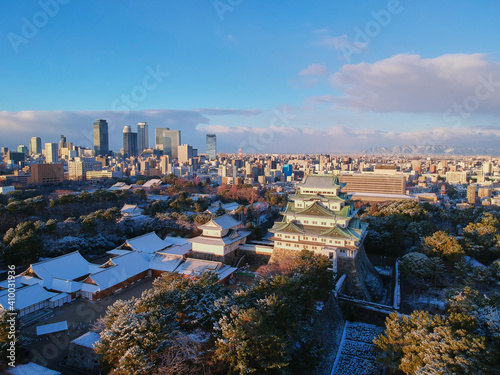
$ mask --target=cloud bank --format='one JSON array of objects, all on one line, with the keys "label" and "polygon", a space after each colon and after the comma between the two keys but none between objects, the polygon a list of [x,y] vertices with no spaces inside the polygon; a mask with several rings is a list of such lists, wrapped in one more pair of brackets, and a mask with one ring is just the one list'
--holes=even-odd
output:
[{"label": "cloud bank", "polygon": [[418,55],[398,55],[373,63],[365,63],[344,65],[339,71],[331,76],[331,83],[334,88],[341,90],[344,94],[330,100],[336,105],[363,111],[386,112],[411,112],[415,113],[434,112],[445,112],[462,105],[469,112],[500,113],[500,64],[491,60],[484,54],[452,54],[429,59],[425,59]]}]

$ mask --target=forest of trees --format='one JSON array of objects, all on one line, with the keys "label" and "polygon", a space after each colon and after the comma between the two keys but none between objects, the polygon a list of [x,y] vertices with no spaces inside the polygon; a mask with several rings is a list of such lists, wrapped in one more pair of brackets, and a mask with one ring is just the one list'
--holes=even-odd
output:
[{"label": "forest of trees", "polygon": [[141,298],[128,301],[118,301],[108,309],[106,316],[97,323],[95,329],[100,332],[102,340],[97,350],[102,356],[105,368],[113,374],[265,374],[299,374],[314,368],[321,355],[320,349],[311,333],[316,303],[326,299],[332,287],[333,274],[328,271],[329,262],[326,257],[304,251],[291,263],[286,263],[272,276],[258,278],[251,286],[243,286],[233,291],[222,287],[215,274],[207,273],[197,278],[184,278],[176,274],[165,274],[154,282],[154,287],[144,292]]}]

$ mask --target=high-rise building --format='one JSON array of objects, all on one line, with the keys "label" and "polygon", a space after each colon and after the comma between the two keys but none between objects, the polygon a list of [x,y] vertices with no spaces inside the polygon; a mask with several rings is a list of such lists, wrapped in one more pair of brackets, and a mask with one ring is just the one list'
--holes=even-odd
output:
[{"label": "high-rise building", "polygon": [[133,133],[130,126],[125,126],[123,130],[123,144],[124,156],[126,157],[137,156],[137,133]]},{"label": "high-rise building", "polygon": [[25,154],[26,156],[29,155],[28,148],[27,146],[23,145],[19,145],[17,149],[17,152],[20,152]]},{"label": "high-rise building", "polygon": [[475,204],[476,202],[477,195],[476,192],[476,185],[472,185],[472,184],[467,186],[467,203],[471,204]]},{"label": "high-rise building", "polygon": [[58,144],[56,143],[45,143],[45,148],[44,152],[46,163],[51,163],[49,164],[57,163],[59,158],[58,155]]},{"label": "high-rise building", "polygon": [[184,145],[180,145],[178,149],[178,161],[182,163],[186,163],[190,161],[189,160],[193,158],[193,149],[191,145],[186,144]]},{"label": "high-rise building", "polygon": [[137,141],[138,153],[140,153],[146,149],[149,148],[149,137],[148,126],[146,122],[139,122],[137,125]]},{"label": "high-rise building", "polygon": [[59,143],[59,149],[66,148],[67,146],[67,140],[65,136],[63,135],[59,136],[61,137]]},{"label": "high-rise building", "polygon": [[207,134],[206,137],[206,153],[209,159],[212,160],[216,159],[217,151],[217,149],[216,134]]},{"label": "high-rise building", "polygon": [[485,162],[483,165],[483,171],[484,175],[488,176],[492,174],[492,170],[493,164],[490,160],[489,162]]},{"label": "high-rise building", "polygon": [[109,149],[108,128],[108,124],[106,120],[98,119],[93,123],[94,133],[94,148],[96,156],[103,156],[109,154]]},{"label": "high-rise building", "polygon": [[155,128],[155,144],[156,148],[162,150],[164,155],[167,155],[171,157],[171,159],[178,159],[178,148],[181,143],[181,132],[176,130],[171,130],[168,128]]},{"label": "high-rise building", "polygon": [[29,152],[31,155],[36,154],[40,154],[42,151],[41,138],[39,137],[32,137],[30,141],[30,148]]}]

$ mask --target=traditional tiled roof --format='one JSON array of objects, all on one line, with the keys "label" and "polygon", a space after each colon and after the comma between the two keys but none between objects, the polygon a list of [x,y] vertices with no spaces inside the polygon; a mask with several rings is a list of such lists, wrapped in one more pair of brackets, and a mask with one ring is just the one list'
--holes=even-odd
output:
[{"label": "traditional tiled roof", "polygon": [[43,286],[48,289],[53,289],[52,283],[55,278],[66,281],[66,280],[71,281],[87,275],[95,271],[98,266],[88,262],[78,251],[33,264],[30,267],[24,274],[26,274],[32,271],[39,278],[43,280]]},{"label": "traditional tiled roof", "polygon": [[330,228],[321,234],[321,236],[328,237],[333,237],[338,238],[340,237],[349,238],[351,237],[351,233],[345,229],[339,227],[335,225],[334,227]]},{"label": "traditional tiled roof", "polygon": [[249,231],[239,230],[233,232],[238,235],[229,235],[222,237],[215,237],[203,236],[203,235],[196,237],[188,239],[189,242],[194,243],[198,243],[202,244],[211,245],[223,246],[228,245],[247,237],[250,233]]},{"label": "traditional tiled roof", "polygon": [[203,225],[199,226],[200,229],[209,229],[218,228],[223,230],[232,228],[237,226],[241,224],[242,223],[232,218],[231,216],[227,215],[222,215],[224,216],[217,217],[210,220],[210,221]]},{"label": "traditional tiled roof", "polygon": [[304,230],[299,227],[295,222],[291,221],[292,222],[284,223],[285,222],[275,223],[274,226],[269,231],[273,233],[278,232],[283,232],[298,233],[303,234]]},{"label": "traditional tiled roof", "polygon": [[144,235],[129,239],[126,242],[127,245],[134,250],[139,252],[152,253],[162,250],[169,246],[172,246],[170,242],[163,241],[155,232],[151,232]]},{"label": "traditional tiled roof", "polygon": [[[15,295],[14,308],[21,310],[34,304],[42,302],[48,300],[58,294],[47,291],[38,284],[33,284],[33,285],[18,289],[16,289]],[[0,306],[4,309],[8,310],[10,306],[8,296],[8,290],[3,290],[0,295]]]},{"label": "traditional tiled roof", "polygon": [[328,209],[319,203],[318,202],[314,202],[313,204],[306,208],[296,212],[297,215],[318,216],[323,217],[335,217],[336,215],[334,212]]},{"label": "traditional tiled roof", "polygon": [[339,188],[343,187],[338,182],[337,176],[333,175],[306,175],[301,183],[297,185],[297,187],[304,188],[322,189],[329,188]]}]

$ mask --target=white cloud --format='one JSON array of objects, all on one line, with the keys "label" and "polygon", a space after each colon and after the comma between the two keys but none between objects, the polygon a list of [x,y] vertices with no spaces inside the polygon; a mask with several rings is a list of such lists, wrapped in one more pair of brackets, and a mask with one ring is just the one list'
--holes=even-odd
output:
[{"label": "white cloud", "polygon": [[345,65],[331,77],[331,82],[334,87],[343,90],[344,96],[336,97],[335,104],[361,110],[380,112],[445,112],[450,111],[454,114],[458,113],[460,106],[465,107],[465,119],[475,112],[489,112],[498,113],[500,109],[500,64],[491,60],[485,54],[453,54],[427,59],[417,55],[398,55],[373,63],[362,63],[354,65]]},{"label": "white cloud", "polygon": [[240,126],[210,125],[204,126],[200,125],[196,129],[202,132],[214,132],[231,138],[230,152],[237,152],[240,147],[244,153],[273,153],[277,152],[292,153],[318,153],[355,152],[368,148],[385,146],[390,147],[399,145],[414,144],[422,145],[427,144],[455,146],[483,147],[498,149],[498,144],[500,140],[500,127],[461,127],[451,129],[447,127],[431,127],[402,131],[384,131],[368,127],[353,128],[352,126],[338,125],[320,128],[307,126],[299,127],[286,126],[278,127],[269,126],[256,128]]},{"label": "white cloud", "polygon": [[359,52],[367,49],[369,44],[360,42],[350,41],[348,36],[345,34],[340,36],[325,36],[318,40],[315,44],[319,46],[329,47],[343,52],[350,51],[354,50]]},{"label": "white cloud", "polygon": [[325,76],[329,73],[328,69],[324,63],[315,63],[310,65],[299,73],[299,75],[304,76]]}]

